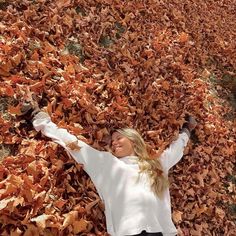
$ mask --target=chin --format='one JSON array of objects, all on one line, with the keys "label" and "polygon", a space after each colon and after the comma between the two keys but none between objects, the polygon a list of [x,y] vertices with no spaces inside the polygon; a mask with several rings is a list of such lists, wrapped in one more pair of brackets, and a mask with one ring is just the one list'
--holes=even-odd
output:
[{"label": "chin", "polygon": [[114,154],[117,158],[121,158],[126,156],[127,155],[123,155],[118,153],[114,153]]}]

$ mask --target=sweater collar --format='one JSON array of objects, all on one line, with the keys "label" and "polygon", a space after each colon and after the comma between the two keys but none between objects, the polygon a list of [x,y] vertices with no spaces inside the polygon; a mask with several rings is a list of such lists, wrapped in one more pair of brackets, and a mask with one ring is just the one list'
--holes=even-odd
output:
[{"label": "sweater collar", "polygon": [[126,156],[118,159],[127,164],[137,164],[138,162],[138,157],[136,156]]}]

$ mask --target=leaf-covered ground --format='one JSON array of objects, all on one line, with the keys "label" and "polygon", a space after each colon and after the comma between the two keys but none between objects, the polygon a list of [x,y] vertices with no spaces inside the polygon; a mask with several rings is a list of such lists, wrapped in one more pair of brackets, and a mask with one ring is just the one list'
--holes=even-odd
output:
[{"label": "leaf-covered ground", "polygon": [[107,137],[111,129],[115,127],[128,126],[136,128],[141,132],[153,155],[170,142],[177,134],[183,123],[186,114],[194,115],[199,123],[192,137],[182,161],[173,169],[170,176],[173,213],[173,218],[180,235],[199,235],[231,236],[236,235],[236,202],[235,189],[236,125],[234,105],[235,99],[227,89],[221,87],[223,79],[235,80],[236,65],[236,41],[235,0],[164,0],[160,1],[152,0],[121,1],[115,0],[27,0],[0,0],[0,159],[0,235],[21,236],[54,235],[106,235],[104,208],[91,181],[83,171],[81,166],[68,157],[62,148],[34,131],[29,118],[21,115],[22,102],[26,96],[27,89],[33,92],[40,101],[40,107],[46,106],[54,121],[60,126],[68,129],[96,148],[103,150],[107,148]]}]

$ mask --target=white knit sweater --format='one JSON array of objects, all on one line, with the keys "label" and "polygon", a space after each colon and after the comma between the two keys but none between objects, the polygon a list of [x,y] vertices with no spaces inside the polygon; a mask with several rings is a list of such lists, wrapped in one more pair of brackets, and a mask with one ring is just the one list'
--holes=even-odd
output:
[{"label": "white knit sweater", "polygon": [[[138,234],[143,230],[150,232],[162,232],[164,236],[173,236],[177,234],[177,230],[172,221],[171,216],[171,207],[169,189],[165,191],[163,199],[158,199],[150,189],[147,175],[143,174],[138,178],[139,167],[137,163],[138,157],[134,156],[128,156],[118,159],[110,153],[96,150],[69,133],[66,129],[59,128],[51,120],[47,113],[41,112],[35,116],[33,123],[36,130],[41,132],[48,137],[65,148],[68,153],[78,162],[84,164],[84,169],[91,178],[96,187],[99,194],[105,205],[105,212],[107,228],[108,233],[114,236],[121,236]],[[166,175],[168,174],[168,170],[180,160],[183,155],[183,151],[189,139],[188,134],[184,132],[179,134],[178,139],[171,144],[160,156],[160,160]],[[66,144],[76,141],[82,150],[71,150]]]}]

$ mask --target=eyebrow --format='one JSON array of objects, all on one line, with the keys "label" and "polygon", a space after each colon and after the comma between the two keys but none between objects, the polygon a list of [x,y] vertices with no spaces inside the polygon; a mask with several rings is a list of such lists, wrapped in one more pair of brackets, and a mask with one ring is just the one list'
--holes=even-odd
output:
[{"label": "eyebrow", "polygon": [[[118,133],[115,138],[122,137],[122,135]],[[111,140],[113,140],[115,139],[111,137]]]}]

